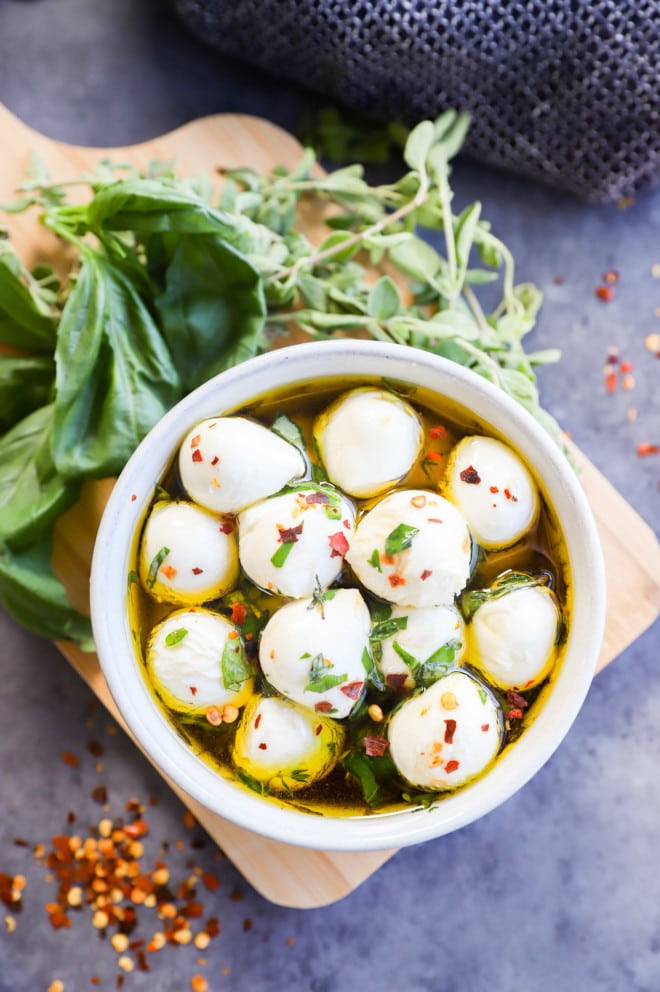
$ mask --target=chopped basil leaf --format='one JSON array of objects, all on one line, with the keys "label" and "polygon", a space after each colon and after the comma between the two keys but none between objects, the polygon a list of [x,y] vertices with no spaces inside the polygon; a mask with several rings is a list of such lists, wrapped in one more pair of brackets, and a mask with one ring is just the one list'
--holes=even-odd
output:
[{"label": "chopped basil leaf", "polygon": [[342,766],[358,780],[365,800],[369,806],[376,807],[383,802],[384,798],[371,765],[372,759],[353,749],[342,760]]},{"label": "chopped basil leaf", "polygon": [[480,698],[483,705],[484,704],[485,705],[488,699],[488,695],[485,689],[479,689],[478,692]]},{"label": "chopped basil leaf", "polygon": [[285,414],[279,414],[275,419],[271,427],[272,431],[284,440],[300,450],[304,450],[305,446],[304,438],[301,428]]},{"label": "chopped basil leaf", "polygon": [[260,795],[267,795],[269,791],[266,785],[247,773],[242,769],[238,768],[236,771],[237,776],[242,783],[248,788]]},{"label": "chopped basil leaf", "polygon": [[295,769],[289,773],[288,772],[288,777],[298,782],[304,782],[308,781],[309,777],[309,772],[304,769]]},{"label": "chopped basil leaf", "polygon": [[375,624],[370,635],[370,640],[382,640],[387,639],[399,631],[407,629],[408,617],[404,616],[402,617],[390,618]]},{"label": "chopped basil leaf", "polygon": [[270,560],[275,567],[282,568],[296,542],[284,542],[280,544]]},{"label": "chopped basil leaf", "polygon": [[[385,691],[385,685],[371,655],[365,646],[361,658],[361,662],[368,679],[377,690]],[[374,647],[381,647],[377,643]]]},{"label": "chopped basil leaf", "polygon": [[150,564],[146,581],[146,584],[149,589],[152,589],[156,582],[158,577],[158,572],[162,564],[170,552],[168,547],[163,546],[157,553]]},{"label": "chopped basil leaf", "polygon": [[373,604],[371,612],[373,621],[376,623],[388,619],[392,613],[392,607],[390,604],[382,602],[377,602]]},{"label": "chopped basil leaf", "polygon": [[368,560],[368,564],[369,564],[379,572],[383,573],[382,572],[381,564],[380,559],[380,555],[377,549],[374,549],[371,556]]},{"label": "chopped basil leaf", "polygon": [[326,662],[322,654],[318,653],[312,660],[309,671],[309,681],[305,687],[306,691],[321,693],[327,690],[335,687],[346,681],[348,677],[347,674],[337,675],[328,674],[328,670],[334,667],[333,663]]},{"label": "chopped basil leaf", "polygon": [[178,628],[166,635],[165,644],[169,648],[178,644],[187,636],[188,632],[187,628]]},{"label": "chopped basil leaf", "polygon": [[461,643],[457,641],[451,641],[443,645],[422,662],[404,649],[396,640],[392,646],[398,656],[404,661],[414,679],[417,686],[428,686],[434,682],[451,668],[454,662],[456,651]]},{"label": "chopped basil leaf", "polygon": [[239,636],[234,639],[227,639],[222,653],[221,664],[222,677],[225,688],[232,691],[239,691],[245,682],[252,674],[249,663],[246,658],[242,642]]},{"label": "chopped basil leaf", "polygon": [[139,584],[139,575],[135,570],[131,570],[128,574],[128,584],[129,588],[132,584]]},{"label": "chopped basil leaf", "polygon": [[385,555],[390,556],[402,551],[410,547],[414,538],[419,532],[419,528],[401,523],[388,535],[385,545]]}]

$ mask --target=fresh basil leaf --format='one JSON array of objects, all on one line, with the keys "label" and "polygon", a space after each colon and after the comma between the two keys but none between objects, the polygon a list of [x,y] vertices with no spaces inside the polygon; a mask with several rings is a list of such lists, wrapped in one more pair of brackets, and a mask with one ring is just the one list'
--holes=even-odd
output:
[{"label": "fresh basil leaf", "polygon": [[274,567],[281,568],[285,563],[296,541],[292,541],[288,542],[282,542],[275,551],[270,560]]},{"label": "fresh basil leaf", "polygon": [[380,556],[378,549],[374,549],[371,555],[368,560],[368,564],[369,564],[378,571],[382,573],[382,569],[381,565]]},{"label": "fresh basil leaf", "polygon": [[237,251],[216,235],[183,235],[178,238],[165,273],[163,292],[156,296],[155,304],[161,319],[162,332],[180,376],[184,390],[188,391],[227,368],[253,356],[257,350],[266,313],[262,281],[256,269]]},{"label": "fresh basil leaf", "polygon": [[271,425],[271,430],[281,438],[300,450],[304,453],[305,449],[305,443],[303,434],[301,428],[285,414],[278,414]]},{"label": "fresh basil leaf", "polygon": [[9,356],[1,355],[0,360],[0,432],[5,431],[25,416],[48,402],[54,385],[55,367],[53,359],[49,356]]},{"label": "fresh basil leaf", "polygon": [[14,549],[20,549],[35,542],[63,511],[72,505],[79,496],[81,485],[78,481],[66,482],[58,473],[54,463],[52,450],[53,406],[48,404],[25,417],[0,439],[0,542],[4,542]]},{"label": "fresh basil leaf", "polygon": [[383,640],[389,638],[399,631],[407,629],[408,620],[408,616],[404,616],[387,619],[376,624],[372,629],[370,635],[370,640]]},{"label": "fresh basil leaf", "polygon": [[419,532],[419,528],[401,523],[390,533],[386,539],[385,546],[385,555],[391,556],[409,548],[414,538]]},{"label": "fresh basil leaf", "polygon": [[166,634],[165,643],[166,647],[172,647],[182,642],[188,634],[188,630],[185,628],[178,628]]},{"label": "fresh basil leaf", "polygon": [[242,642],[239,636],[235,638],[226,640],[221,659],[221,669],[223,682],[226,689],[233,691],[239,691],[252,674],[250,665],[246,658]]},{"label": "fresh basil leaf", "polygon": [[53,312],[40,300],[36,291],[28,282],[20,262],[8,242],[0,240],[0,343],[25,351],[42,352],[52,352],[55,346],[56,329]]},{"label": "fresh basil leaf", "polygon": [[73,641],[85,652],[93,652],[94,646],[90,620],[71,607],[64,586],[54,574],[51,565],[51,537],[45,537],[35,545],[15,554],[5,545],[0,545],[0,605],[26,629],[51,639]]},{"label": "fresh basil leaf", "polygon": [[305,690],[317,693],[322,693],[341,684],[347,680],[347,674],[337,675],[329,674],[329,670],[335,666],[326,663],[322,654],[317,654],[313,658],[309,668],[309,680],[305,687]]},{"label": "fresh basil leaf", "polygon": [[161,566],[170,553],[170,547],[163,546],[158,551],[150,563],[146,580],[147,589],[152,589],[154,586],[158,578],[158,573]]},{"label": "fresh basil leaf", "polygon": [[376,807],[384,803],[384,796],[375,774],[371,759],[357,750],[351,750],[342,758],[341,765],[358,780],[365,800],[369,806]]},{"label": "fresh basil leaf", "polygon": [[179,380],[174,364],[150,313],[124,274],[101,255],[84,249],[82,267],[62,313],[56,351],[56,390],[53,447],[56,466],[64,477],[99,478],[118,473],[147,432],[180,397]]},{"label": "fresh basil leaf", "polygon": [[[385,691],[385,685],[370,653],[365,646],[361,658],[361,662],[368,679],[375,688],[380,691]],[[377,642],[376,646],[380,646]]]},{"label": "fresh basil leaf", "polygon": [[396,641],[394,641],[392,647],[395,652],[407,666],[411,674],[415,678],[416,673],[422,665],[422,662],[406,650]]}]

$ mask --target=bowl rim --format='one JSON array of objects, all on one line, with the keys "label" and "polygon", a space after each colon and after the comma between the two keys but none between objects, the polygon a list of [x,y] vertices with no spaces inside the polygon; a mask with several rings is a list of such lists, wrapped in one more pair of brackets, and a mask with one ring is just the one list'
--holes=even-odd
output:
[{"label": "bowl rim", "polygon": [[[184,792],[216,814],[244,828],[281,842],[321,850],[351,851],[399,848],[442,836],[485,815],[517,792],[549,759],[568,732],[586,696],[595,670],[605,625],[605,575],[603,558],[594,518],[575,471],[555,441],[523,407],[491,383],[463,366],[413,347],[356,339],[292,344],[254,357],[217,375],[184,397],[156,424],[134,452],[113,487],[96,536],[90,579],[91,618],[99,662],[112,696],[132,735],[153,763]],[[476,418],[522,453],[538,478],[562,525],[569,557],[569,572],[573,585],[573,614],[565,656],[540,712],[525,732],[525,747],[510,747],[487,774],[469,787],[443,798],[430,810],[415,809],[353,817],[319,816],[284,808],[224,779],[189,748],[160,710],[144,680],[133,645],[126,603],[130,553],[134,534],[158,481],[183,437],[196,422],[233,411],[274,388],[315,379],[375,377],[421,385],[475,412]]]}]

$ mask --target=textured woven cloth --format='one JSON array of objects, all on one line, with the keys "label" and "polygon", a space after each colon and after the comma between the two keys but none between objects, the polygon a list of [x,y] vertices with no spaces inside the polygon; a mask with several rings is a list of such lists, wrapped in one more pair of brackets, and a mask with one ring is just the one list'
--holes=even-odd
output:
[{"label": "textured woven cloth", "polygon": [[474,118],[466,149],[473,157],[543,181],[594,202],[607,202],[634,195],[660,180],[660,0],[406,0],[172,0],[186,22],[199,37],[222,51],[281,77],[297,81],[335,102],[379,120],[398,120],[411,124],[449,107],[470,110]]}]

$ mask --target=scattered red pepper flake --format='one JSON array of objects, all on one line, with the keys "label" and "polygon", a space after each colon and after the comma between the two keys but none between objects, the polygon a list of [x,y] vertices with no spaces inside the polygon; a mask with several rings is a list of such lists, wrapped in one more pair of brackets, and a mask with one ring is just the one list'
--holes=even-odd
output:
[{"label": "scattered red pepper flake", "polygon": [[201,434],[197,434],[191,439],[190,446],[193,449],[198,447],[201,441]]},{"label": "scattered red pepper flake", "polygon": [[198,575],[203,574],[203,569],[199,567],[193,567],[191,570],[194,575]]},{"label": "scattered red pepper flake", "polygon": [[215,466],[218,464],[220,460],[219,456],[215,455],[211,461],[211,466]]},{"label": "scattered red pepper flake", "polygon": [[426,569],[424,569],[421,574],[420,577],[421,581],[426,581],[432,574],[432,570]]},{"label": "scattered red pepper flake", "polygon": [[364,741],[365,753],[370,756],[380,757],[384,755],[389,745],[389,741],[385,738],[379,735],[371,735],[369,736],[365,736]]},{"label": "scattered red pepper flake", "polygon": [[467,467],[467,468],[460,472],[460,479],[467,484],[480,484],[481,479],[476,469],[471,465]]},{"label": "scattered red pepper flake", "polygon": [[323,724],[318,724],[315,728],[315,736],[319,736],[322,732],[323,728]]},{"label": "scattered red pepper flake", "polygon": [[616,391],[618,386],[618,374],[615,370],[610,372],[606,373],[604,380],[605,386],[607,392],[612,393]]},{"label": "scattered red pepper flake", "polygon": [[610,284],[614,284],[618,282],[619,278],[619,273],[615,270],[607,270],[603,275],[603,282]]},{"label": "scattered red pepper flake", "polygon": [[90,795],[92,799],[96,802],[100,804],[105,804],[107,801],[107,788],[103,785],[99,785],[93,789]]},{"label": "scattered red pepper flake", "polygon": [[425,494],[421,493],[417,495],[410,498],[410,502],[413,507],[421,509],[426,506],[427,498]]},{"label": "scattered red pepper flake", "polygon": [[460,765],[459,761],[455,759],[452,759],[446,763],[445,768],[446,773],[450,774],[458,769]]},{"label": "scattered red pepper flake", "polygon": [[401,576],[395,573],[388,576],[388,581],[391,587],[394,588],[406,584],[406,580]]},{"label": "scattered red pepper flake", "polygon": [[522,708],[516,707],[511,709],[504,715],[507,720],[522,719],[523,715]]},{"label": "scattered red pepper flake", "polygon": [[132,495],[131,493],[131,502],[135,502],[137,498],[137,496],[134,492]]},{"label": "scattered red pepper flake", "polygon": [[268,746],[267,743],[263,742],[261,742],[258,744],[258,748],[262,750],[267,750]]},{"label": "scattered red pepper flake", "polygon": [[442,460],[442,455],[440,452],[432,450],[428,450],[425,455],[425,460],[433,462],[438,463]]},{"label": "scattered red pepper flake", "polygon": [[61,758],[63,762],[73,768],[77,768],[79,765],[79,758],[71,752],[65,751],[61,753]]},{"label": "scattered red pepper flake", "polygon": [[499,488],[496,486],[491,486],[490,485],[489,490],[491,493],[495,494],[499,492]]},{"label": "scattered red pepper flake", "polygon": [[481,730],[482,732],[486,732],[489,730],[490,724],[488,723],[486,723],[481,725]]},{"label": "scattered red pepper flake", "polygon": [[612,301],[615,295],[613,287],[610,285],[601,285],[596,288],[595,295],[603,302],[608,303]]},{"label": "scattered red pepper flake", "polygon": [[193,451],[192,458],[192,462],[199,463],[203,461],[203,456],[200,450],[197,448]]},{"label": "scattered red pepper flake", "polygon": [[190,686],[189,688],[192,695],[195,696],[197,695],[198,689],[196,686]]},{"label": "scattered red pepper flake", "polygon": [[427,518],[427,522],[430,523],[442,524],[443,520],[439,518]]},{"label": "scattered red pepper flake", "polygon": [[632,372],[634,367],[632,362],[628,361],[629,360],[625,360],[620,363],[620,369],[622,373],[627,373]]},{"label": "scattered red pepper flake", "polygon": [[277,528],[279,534],[278,543],[286,544],[297,543],[298,537],[303,531],[303,524],[301,523],[297,525],[289,528]]},{"label": "scattered red pepper flake", "polygon": [[648,442],[642,442],[637,445],[637,452],[638,456],[643,457],[660,453],[660,445],[647,443]]},{"label": "scattered red pepper flake", "polygon": [[528,705],[528,701],[521,695],[514,690],[507,690],[506,697],[510,705],[517,707],[524,710]]},{"label": "scattered red pepper flake", "polygon": [[393,673],[385,676],[385,681],[388,686],[397,691],[402,691],[405,687],[408,677],[406,673]]},{"label": "scattered red pepper flake", "polygon": [[442,425],[436,425],[431,427],[429,431],[429,437],[432,439],[444,439],[447,434],[446,428]]},{"label": "scattered red pepper flake", "polygon": [[444,742],[448,744],[452,744],[457,725],[457,721],[453,719],[445,719],[445,727]]},{"label": "scattered red pepper flake", "polygon": [[323,700],[316,703],[314,707],[316,712],[327,713],[332,712],[334,708],[330,702],[326,700]]},{"label": "scattered red pepper flake", "polygon": [[340,686],[340,689],[345,695],[352,700],[358,699],[364,685],[364,681],[354,681]]},{"label": "scattered red pepper flake", "polygon": [[304,495],[304,502],[308,505],[320,504],[324,505],[329,503],[329,498],[328,494],[319,491],[315,491]]},{"label": "scattered red pepper flake", "polygon": [[160,571],[167,579],[172,580],[176,577],[177,573],[177,569],[170,564],[165,564],[160,566]]},{"label": "scattered red pepper flake", "polygon": [[245,623],[245,619],[247,616],[247,606],[243,603],[237,603],[235,602],[231,604],[231,617],[232,623],[235,623],[237,627],[241,627]]},{"label": "scattered red pepper flake", "polygon": [[201,877],[204,885],[211,891],[215,892],[219,887],[220,883],[218,877],[214,874],[210,872],[203,872]]},{"label": "scattered red pepper flake", "polygon": [[349,544],[343,532],[338,532],[329,536],[329,542],[331,550],[330,557],[343,557],[349,549]]}]

